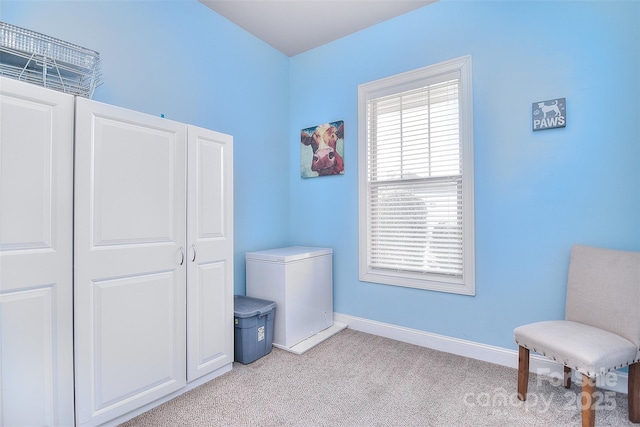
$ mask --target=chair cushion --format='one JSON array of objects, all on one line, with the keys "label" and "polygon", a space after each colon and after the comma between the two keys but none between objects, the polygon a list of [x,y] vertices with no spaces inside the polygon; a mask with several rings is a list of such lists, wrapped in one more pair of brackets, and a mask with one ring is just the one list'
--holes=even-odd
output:
[{"label": "chair cushion", "polygon": [[605,373],[628,365],[637,362],[640,352],[632,342],[622,337],[595,327],[576,322],[563,320],[553,320],[534,323],[518,327],[514,330],[515,340],[517,344],[548,357],[590,377]]}]

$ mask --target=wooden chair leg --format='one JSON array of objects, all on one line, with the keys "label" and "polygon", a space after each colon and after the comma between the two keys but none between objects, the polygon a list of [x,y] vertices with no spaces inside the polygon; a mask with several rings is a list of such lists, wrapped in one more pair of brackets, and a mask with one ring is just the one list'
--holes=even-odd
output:
[{"label": "wooden chair leg", "polygon": [[633,423],[640,423],[640,363],[637,362],[629,366],[628,385],[628,396],[629,416],[629,420]]},{"label": "wooden chair leg", "polygon": [[571,383],[572,371],[570,367],[566,366],[564,366],[564,374],[563,383],[564,387],[568,389],[571,387]]},{"label": "wooden chair leg", "polygon": [[517,395],[519,400],[524,401],[526,400],[527,391],[528,387],[529,373],[529,362],[530,350],[522,346],[519,346],[518,371],[518,393]]},{"label": "wooden chair leg", "polygon": [[595,409],[596,405],[595,392],[596,391],[595,380],[583,374],[582,379],[581,407],[582,409],[582,427],[595,427]]}]

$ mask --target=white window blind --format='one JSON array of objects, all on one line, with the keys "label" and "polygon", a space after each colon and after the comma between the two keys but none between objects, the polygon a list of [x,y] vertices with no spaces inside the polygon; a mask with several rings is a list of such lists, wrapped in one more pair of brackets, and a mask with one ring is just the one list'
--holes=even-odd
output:
[{"label": "white window blind", "polygon": [[365,226],[361,228],[361,263],[361,275],[365,281],[371,275],[380,282],[426,288],[434,288],[422,282],[445,282],[443,290],[447,290],[446,282],[454,284],[454,292],[469,293],[466,262],[470,252],[465,246],[469,221],[465,221],[465,209],[467,182],[465,155],[463,116],[467,113],[463,106],[462,90],[466,84],[459,69],[454,68],[433,76],[423,70],[424,78],[401,84],[394,80],[391,91],[387,86],[370,92],[360,101],[364,110],[364,165],[365,176],[361,176],[361,213],[365,214]]},{"label": "white window blind", "polygon": [[369,152],[369,216],[371,238],[369,244],[371,267],[386,268],[423,273],[462,275],[462,176],[459,130],[459,101],[458,96],[459,78],[372,100],[368,104]]}]

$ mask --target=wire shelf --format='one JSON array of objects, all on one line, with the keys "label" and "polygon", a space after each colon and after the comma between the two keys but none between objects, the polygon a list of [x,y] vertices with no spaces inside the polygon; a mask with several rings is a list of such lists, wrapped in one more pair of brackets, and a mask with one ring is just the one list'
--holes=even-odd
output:
[{"label": "wire shelf", "polygon": [[96,87],[101,84],[101,73],[99,53],[58,39],[8,24],[0,21],[0,75],[42,86],[67,93],[87,98],[91,98]]}]

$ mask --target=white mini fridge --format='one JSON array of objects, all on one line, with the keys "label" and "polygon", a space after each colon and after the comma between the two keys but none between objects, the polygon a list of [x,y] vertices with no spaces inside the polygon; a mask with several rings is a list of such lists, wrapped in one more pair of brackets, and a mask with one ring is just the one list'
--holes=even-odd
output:
[{"label": "white mini fridge", "polygon": [[332,249],[300,246],[287,247],[246,253],[246,296],[274,301],[276,305],[274,323],[273,346],[300,354],[343,329],[348,325],[333,322]]}]

